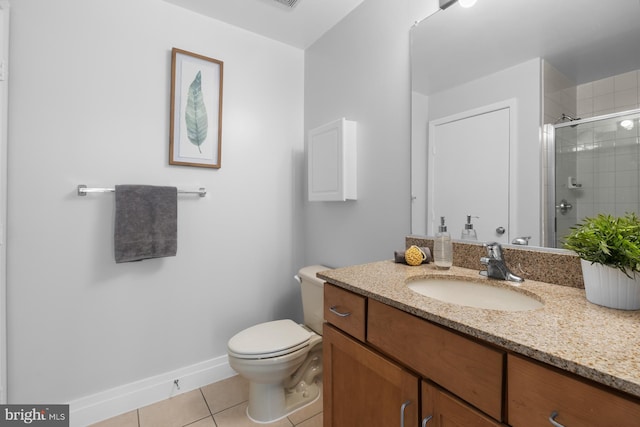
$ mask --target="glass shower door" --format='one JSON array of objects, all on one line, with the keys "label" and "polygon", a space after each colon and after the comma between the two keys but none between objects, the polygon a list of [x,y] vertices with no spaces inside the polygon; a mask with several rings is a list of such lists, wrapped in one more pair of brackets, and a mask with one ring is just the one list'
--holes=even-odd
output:
[{"label": "glass shower door", "polygon": [[617,113],[554,125],[555,175],[554,199],[555,209],[555,247],[562,247],[563,238],[570,232],[570,228],[584,218],[602,214],[621,216],[628,212],[640,213],[640,110]]}]

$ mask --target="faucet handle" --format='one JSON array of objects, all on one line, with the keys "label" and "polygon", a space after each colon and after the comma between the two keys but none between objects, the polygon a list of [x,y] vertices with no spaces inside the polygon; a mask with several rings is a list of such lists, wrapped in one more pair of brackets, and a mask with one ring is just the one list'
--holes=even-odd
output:
[{"label": "faucet handle", "polygon": [[519,245],[528,245],[531,238],[531,236],[520,236],[522,237],[517,237],[513,239],[512,244]]},{"label": "faucet handle", "polygon": [[485,243],[484,246],[487,250],[487,253],[490,258],[498,260],[502,260],[502,248],[500,244],[496,242],[491,242],[489,243]]}]

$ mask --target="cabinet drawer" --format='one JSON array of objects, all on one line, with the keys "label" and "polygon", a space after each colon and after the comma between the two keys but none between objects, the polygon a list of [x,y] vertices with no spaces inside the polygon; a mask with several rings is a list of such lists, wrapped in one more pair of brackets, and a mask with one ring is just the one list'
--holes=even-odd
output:
[{"label": "cabinet drawer", "polygon": [[502,389],[505,354],[493,348],[483,345],[422,319],[373,300],[368,301],[367,341],[392,357],[476,407],[497,420],[502,421]]},{"label": "cabinet drawer", "polygon": [[361,341],[365,341],[365,326],[366,304],[366,298],[333,285],[326,283],[324,287],[324,319],[348,334]]},{"label": "cabinet drawer", "polygon": [[519,356],[509,354],[507,363],[508,371],[508,421],[513,427],[539,425],[550,425],[549,418],[554,411],[558,414],[555,421],[567,427],[614,426],[619,427],[638,426],[640,421],[640,401],[624,397],[569,373],[562,372],[554,368],[547,367]]}]

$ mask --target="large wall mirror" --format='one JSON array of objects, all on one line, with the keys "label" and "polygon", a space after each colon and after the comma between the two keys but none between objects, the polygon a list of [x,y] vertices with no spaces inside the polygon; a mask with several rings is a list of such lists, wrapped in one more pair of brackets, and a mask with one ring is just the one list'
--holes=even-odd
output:
[{"label": "large wall mirror", "polygon": [[[411,29],[412,81],[412,234],[434,234],[441,216],[445,216],[452,237],[459,238],[467,216],[471,214],[480,241],[494,240],[509,244],[519,238],[529,238],[530,245],[559,247],[561,243],[560,227],[569,227],[584,217],[600,212],[617,214],[631,210],[640,211],[640,152],[637,111],[640,105],[640,2],[636,0],[508,0],[480,0],[471,8],[463,8],[457,3],[426,18]],[[618,127],[623,120],[631,120],[631,129]],[[618,118],[620,111],[630,111],[630,117]],[[620,200],[604,200],[619,192]]]}]

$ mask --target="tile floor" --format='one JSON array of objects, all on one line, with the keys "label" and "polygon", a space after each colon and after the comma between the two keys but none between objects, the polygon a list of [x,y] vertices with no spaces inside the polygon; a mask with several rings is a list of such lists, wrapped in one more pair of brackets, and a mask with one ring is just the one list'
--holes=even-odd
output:
[{"label": "tile floor", "polygon": [[257,424],[248,419],[246,415],[246,410],[248,402],[248,382],[239,376],[235,376],[209,385],[121,415],[92,425],[92,427],[243,427],[263,426],[272,427],[322,427],[323,422],[322,407],[322,397],[312,404],[299,410],[282,420],[267,424]]}]

